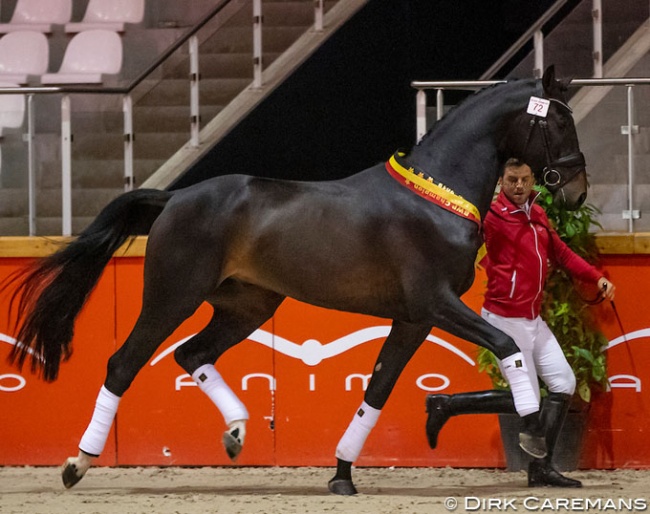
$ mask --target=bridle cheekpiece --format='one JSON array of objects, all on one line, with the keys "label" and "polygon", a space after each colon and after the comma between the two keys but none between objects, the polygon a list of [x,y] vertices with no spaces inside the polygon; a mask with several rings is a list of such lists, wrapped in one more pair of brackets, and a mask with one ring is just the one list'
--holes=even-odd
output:
[{"label": "bridle cheekpiece", "polygon": [[[529,129],[524,146],[524,156],[535,128],[539,127],[545,152],[546,164],[542,171],[542,177],[544,186],[552,193],[560,189],[576,177],[579,172],[587,165],[582,151],[563,156],[553,160],[551,156],[549,139],[548,134],[548,122],[546,119],[546,113],[551,102],[558,104],[565,108],[572,114],[572,109],[565,103],[560,100],[553,98],[543,98],[531,97],[527,113],[531,115],[529,123]],[[574,168],[572,172],[563,176],[556,168]],[[543,102],[545,109],[538,107]],[[535,104],[535,108],[531,109],[532,104]]]}]

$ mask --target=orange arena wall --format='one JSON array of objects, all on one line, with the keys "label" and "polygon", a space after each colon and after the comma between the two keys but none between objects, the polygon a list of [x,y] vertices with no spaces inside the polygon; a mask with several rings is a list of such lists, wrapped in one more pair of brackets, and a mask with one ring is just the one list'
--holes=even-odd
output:
[{"label": "orange arena wall", "polygon": [[[364,389],[390,324],[389,320],[320,309],[288,299],[269,322],[218,360],[217,368],[248,407],[250,414],[246,444],[238,465],[334,466],[336,445],[362,400]],[[79,318],[75,332],[73,357],[62,366],[59,380],[48,385],[24,368],[21,372],[7,363],[13,332],[11,320],[7,319],[8,296],[0,298],[1,321],[0,332],[0,406],[1,412],[0,465],[58,465],[73,454],[91,416],[97,393],[104,379],[107,359],[126,338],[138,315],[141,300],[144,239],[140,239],[127,251],[115,255]],[[490,380],[476,369],[476,346],[435,329],[407,366],[356,464],[362,466],[417,466],[506,467],[496,415],[474,415],[452,418],[441,434],[438,449],[431,451],[426,441],[424,399],[428,392],[450,393],[491,388]],[[611,390],[597,395],[592,404],[580,468],[650,468],[650,446],[646,445],[650,426],[650,397],[646,386],[650,381],[650,322],[641,303],[650,283],[650,257],[641,236],[599,237],[601,246],[626,255],[604,254],[603,267],[617,287],[616,305],[627,336],[624,340],[610,304],[595,307],[610,346],[607,352]],[[125,395],[99,465],[231,465],[219,442],[225,426],[221,416],[173,359],[173,349],[202,328],[211,312],[205,305],[161,346]],[[55,247],[54,242],[42,239],[1,238],[0,243],[0,280]],[[479,273],[471,290],[462,299],[479,312],[486,277]]]}]

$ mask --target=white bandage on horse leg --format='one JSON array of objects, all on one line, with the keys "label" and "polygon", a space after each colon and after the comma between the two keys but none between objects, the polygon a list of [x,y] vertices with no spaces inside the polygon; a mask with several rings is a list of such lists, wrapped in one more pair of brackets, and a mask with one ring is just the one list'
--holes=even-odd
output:
[{"label": "white bandage on horse leg", "polygon": [[502,360],[500,367],[511,389],[517,413],[522,417],[535,412],[539,411],[539,403],[529,376],[527,367],[522,353],[518,352]]},{"label": "white bandage on horse leg", "polygon": [[364,402],[354,416],[353,419],[339,443],[336,450],[336,458],[349,462],[354,462],[358,457],[370,432],[374,427],[379,417],[381,411],[370,406]]},{"label": "white bandage on horse leg", "polygon": [[92,456],[99,456],[103,450],[121,399],[102,386],[97,398],[93,415],[91,421],[82,438],[79,445],[80,450]]},{"label": "white bandage on horse leg", "polygon": [[198,368],[192,375],[192,377],[199,387],[211,400],[217,407],[223,416],[225,423],[229,426],[235,421],[249,419],[249,415],[245,406],[226,383],[213,365],[207,364]]}]

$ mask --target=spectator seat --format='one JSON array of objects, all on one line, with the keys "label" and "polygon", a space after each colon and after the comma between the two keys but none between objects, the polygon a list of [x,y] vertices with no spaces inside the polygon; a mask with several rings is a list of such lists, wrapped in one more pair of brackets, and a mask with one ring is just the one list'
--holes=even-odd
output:
[{"label": "spectator seat", "polygon": [[40,76],[47,72],[49,63],[49,45],[46,37],[43,33],[34,31],[16,31],[8,33],[0,38],[0,81],[21,84],[27,84],[32,76]]},{"label": "spectator seat", "polygon": [[64,25],[70,21],[72,14],[72,0],[17,0],[13,14],[9,23],[0,24],[0,33],[5,33],[17,31],[32,30],[45,33],[51,33],[54,25]]},{"label": "spectator seat", "polygon": [[124,32],[126,23],[137,24],[142,22],[144,17],[145,4],[145,0],[89,0],[84,16],[81,22],[67,23],[65,26],[65,32],[69,33],[80,32],[85,30],[100,29],[112,30],[118,32]]},{"label": "spectator seat", "polygon": [[[1,137],[5,128],[18,128],[23,125],[25,114],[25,96],[21,94],[0,94],[0,137]],[[0,82],[0,88],[11,87],[19,87],[18,84],[6,82]]]},{"label": "spectator seat", "polygon": [[70,41],[66,49],[61,66],[58,72],[41,75],[41,81],[42,85],[59,84],[98,84],[104,81],[103,75],[112,75],[120,73],[122,66],[123,51],[121,38],[116,32],[105,30],[88,30],[76,34]]}]

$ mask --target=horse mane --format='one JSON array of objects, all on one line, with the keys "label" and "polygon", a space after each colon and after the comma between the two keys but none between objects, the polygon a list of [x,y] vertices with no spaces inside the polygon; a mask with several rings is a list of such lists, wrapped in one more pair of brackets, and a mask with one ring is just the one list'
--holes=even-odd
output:
[{"label": "horse mane", "polygon": [[[454,118],[458,110],[462,109],[470,100],[478,96],[500,87],[507,85],[519,83],[528,83],[539,79],[526,79],[514,78],[504,82],[495,83],[476,90],[466,98],[460,102],[452,106],[447,113],[445,113],[441,119],[434,122],[419,141],[416,146],[419,145],[427,139],[434,131],[439,129],[447,123],[451,123],[450,118]],[[569,88],[566,84],[562,83],[562,89],[565,90]]]}]

